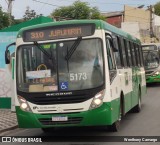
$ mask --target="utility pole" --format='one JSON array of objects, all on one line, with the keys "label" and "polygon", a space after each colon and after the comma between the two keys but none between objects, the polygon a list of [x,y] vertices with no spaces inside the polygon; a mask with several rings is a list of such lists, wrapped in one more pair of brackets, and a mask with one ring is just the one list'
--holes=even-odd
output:
[{"label": "utility pole", "polygon": [[152,11],[153,8],[151,4],[149,7],[150,15],[150,38],[152,39],[154,35],[153,34],[153,26],[152,22],[153,18],[152,20],[153,9]]},{"label": "utility pole", "polygon": [[11,19],[12,13],[12,1],[15,1],[13,0],[8,0],[8,9],[9,21],[10,26],[12,23],[12,17]]}]

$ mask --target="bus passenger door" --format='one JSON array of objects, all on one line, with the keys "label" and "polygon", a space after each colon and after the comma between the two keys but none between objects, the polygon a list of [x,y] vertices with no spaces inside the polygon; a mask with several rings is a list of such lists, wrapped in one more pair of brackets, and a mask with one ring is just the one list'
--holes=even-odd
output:
[{"label": "bus passenger door", "polygon": [[[114,48],[112,38],[109,38],[106,34],[106,45],[107,59],[106,57],[108,64],[108,71],[106,72],[109,72],[109,78],[110,84],[107,85],[110,85],[110,94],[109,98],[110,98],[112,111],[111,116],[113,122],[119,119],[120,103],[119,99],[120,95],[120,91],[119,87],[120,81],[119,74],[118,76],[116,66],[114,52],[115,52],[113,46]],[[105,77],[108,78],[108,76]]]}]

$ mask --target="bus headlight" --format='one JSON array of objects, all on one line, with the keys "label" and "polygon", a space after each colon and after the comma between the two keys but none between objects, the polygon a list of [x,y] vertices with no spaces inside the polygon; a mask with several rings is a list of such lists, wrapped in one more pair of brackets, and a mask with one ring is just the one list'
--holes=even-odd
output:
[{"label": "bus headlight", "polygon": [[96,97],[94,97],[92,102],[90,106],[90,110],[93,109],[100,107],[103,103],[104,94],[104,90],[101,91],[94,96]]},{"label": "bus headlight", "polygon": [[157,70],[152,76],[156,76],[160,74],[159,70],[158,72]]},{"label": "bus headlight", "polygon": [[27,99],[22,98],[24,97],[18,96],[18,100],[20,104],[20,107],[23,111],[32,112],[26,100]]}]

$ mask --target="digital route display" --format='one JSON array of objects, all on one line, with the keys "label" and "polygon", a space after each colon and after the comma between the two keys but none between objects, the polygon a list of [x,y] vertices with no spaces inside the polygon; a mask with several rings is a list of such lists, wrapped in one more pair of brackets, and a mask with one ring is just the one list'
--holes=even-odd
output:
[{"label": "digital route display", "polygon": [[23,32],[23,41],[26,42],[42,41],[47,40],[63,39],[68,38],[80,37],[89,36],[93,35],[95,31],[95,25],[93,24],[74,24],[70,25],[66,25],[52,26],[38,28],[27,30]]}]

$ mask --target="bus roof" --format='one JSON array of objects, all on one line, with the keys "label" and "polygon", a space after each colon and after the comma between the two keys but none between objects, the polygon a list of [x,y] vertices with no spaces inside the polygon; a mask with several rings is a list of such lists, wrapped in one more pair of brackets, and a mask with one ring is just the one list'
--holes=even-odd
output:
[{"label": "bus roof", "polygon": [[140,40],[137,38],[131,35],[126,32],[122,31],[122,30],[111,25],[104,21],[100,20],[68,20],[66,21],[52,22],[40,24],[32,26],[26,27],[19,30],[21,31],[19,31],[17,36],[18,38],[22,37],[22,35],[23,31],[30,30],[30,29],[34,29],[44,27],[63,25],[72,24],[81,24],[94,23],[96,25],[96,29],[102,29],[107,30],[113,33],[126,38],[127,39],[128,39],[137,43],[140,43]]}]

